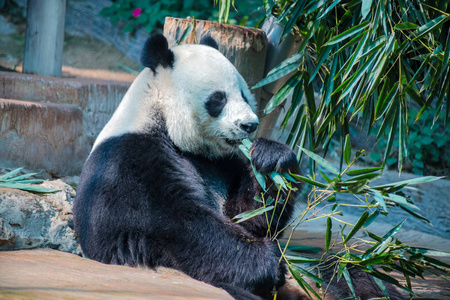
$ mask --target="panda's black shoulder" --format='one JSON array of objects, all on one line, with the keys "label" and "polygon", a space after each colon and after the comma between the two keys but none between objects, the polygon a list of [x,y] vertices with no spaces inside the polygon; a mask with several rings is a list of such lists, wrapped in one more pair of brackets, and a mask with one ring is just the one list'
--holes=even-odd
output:
[{"label": "panda's black shoulder", "polygon": [[154,34],[148,38],[144,45],[143,49],[141,53],[141,64],[145,67],[152,69],[154,73],[156,69],[159,65],[165,68],[173,68],[174,60],[174,53],[169,49],[167,39],[161,34]]}]

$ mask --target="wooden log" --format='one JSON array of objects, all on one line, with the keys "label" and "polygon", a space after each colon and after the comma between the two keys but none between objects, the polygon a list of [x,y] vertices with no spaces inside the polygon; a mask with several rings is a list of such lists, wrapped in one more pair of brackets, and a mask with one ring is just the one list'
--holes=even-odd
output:
[{"label": "wooden log", "polygon": [[27,20],[23,69],[24,73],[38,74],[44,76],[54,76],[61,77],[62,69],[62,61],[64,37],[64,26],[65,20],[66,0],[28,0],[27,5]]},{"label": "wooden log", "polygon": [[[263,79],[266,56],[267,44],[267,39],[265,34],[262,30],[239,26],[219,23],[210,21],[198,20],[189,19],[185,19],[166,17],[164,28],[164,34],[168,40],[169,48],[177,45],[188,27],[193,25],[194,29],[189,35],[185,42],[189,44],[196,43],[201,40],[204,35],[208,34],[215,39],[219,46],[219,51],[225,55],[234,65],[246,81],[250,88]],[[261,89],[259,88],[252,91],[259,104]]]}]

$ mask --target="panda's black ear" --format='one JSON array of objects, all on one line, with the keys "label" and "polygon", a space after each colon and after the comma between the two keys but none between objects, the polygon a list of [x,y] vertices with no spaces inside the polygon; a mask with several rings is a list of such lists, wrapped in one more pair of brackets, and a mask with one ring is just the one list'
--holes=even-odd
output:
[{"label": "panda's black ear", "polygon": [[215,48],[217,51],[218,49],[218,45],[216,41],[209,35],[205,35],[201,38],[200,43],[201,44],[206,45]]},{"label": "panda's black ear", "polygon": [[174,59],[174,55],[172,51],[168,47],[168,43],[166,38],[161,34],[155,34],[148,38],[144,45],[141,55],[141,64],[145,67],[150,67],[154,73],[156,69],[160,64],[165,68],[169,67],[173,68]]}]

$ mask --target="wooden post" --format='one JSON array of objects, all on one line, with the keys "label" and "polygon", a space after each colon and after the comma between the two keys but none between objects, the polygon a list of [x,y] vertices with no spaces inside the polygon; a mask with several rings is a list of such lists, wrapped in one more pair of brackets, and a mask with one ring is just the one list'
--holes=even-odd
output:
[{"label": "wooden post", "polygon": [[64,37],[64,26],[65,20],[66,0],[28,0],[27,5],[27,19],[24,56],[23,72],[28,73],[46,76],[54,76],[61,77],[62,71],[62,61]]},{"label": "wooden post", "polygon": [[[250,88],[263,79],[267,46],[267,40],[265,34],[262,30],[239,26],[201,20],[195,20],[195,24],[193,24],[194,20],[166,17],[164,28],[164,34],[168,40],[169,47],[175,46],[181,39],[184,33],[188,27],[194,25],[195,30],[192,31],[184,43],[190,44],[199,42],[203,35],[208,34],[218,42],[219,51],[225,55],[237,69],[246,81]],[[261,88],[252,91],[258,103],[261,95]]]}]

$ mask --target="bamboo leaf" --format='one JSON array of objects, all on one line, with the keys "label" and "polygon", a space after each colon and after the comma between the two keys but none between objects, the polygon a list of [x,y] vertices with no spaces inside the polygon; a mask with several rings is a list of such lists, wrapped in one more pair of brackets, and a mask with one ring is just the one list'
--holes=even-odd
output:
[{"label": "bamboo leaf", "polygon": [[380,211],[379,210],[375,210],[367,219],[363,226],[367,228],[380,214]]},{"label": "bamboo leaf", "polygon": [[385,199],[401,205],[404,206],[414,209],[420,210],[417,206],[407,201],[407,199],[401,196],[394,194],[389,194],[389,195],[385,197]]},{"label": "bamboo leaf", "polygon": [[14,176],[19,173],[23,168],[24,170],[24,167],[20,167],[20,168],[15,169],[11,171],[0,176],[0,181],[3,181],[9,178]]},{"label": "bamboo leaf", "polygon": [[295,3],[295,7],[290,16],[288,22],[287,22],[283,32],[282,37],[283,38],[292,31],[292,29],[296,23],[303,11],[303,9],[307,1],[305,0],[299,0],[299,1],[292,2]]},{"label": "bamboo leaf", "polygon": [[312,258],[303,256],[295,255],[286,255],[286,259],[291,263],[313,263],[320,262],[323,260],[316,258]]},{"label": "bamboo leaf", "polygon": [[372,5],[372,1],[374,0],[362,0],[361,14],[363,20],[364,19],[365,19],[369,13]]},{"label": "bamboo leaf", "polygon": [[324,179],[327,183],[331,183],[332,181],[321,169],[319,166],[319,171]]},{"label": "bamboo leaf", "polygon": [[442,15],[428,22],[419,28],[418,28],[416,32],[417,36],[412,40],[415,41],[419,39],[428,33],[435,29],[442,24],[450,19],[450,16]]},{"label": "bamboo leaf", "polygon": [[326,169],[330,172],[336,175],[339,175],[339,172],[336,167],[335,167],[330,163],[321,157],[314,153],[306,149],[302,148],[301,149],[302,151],[312,159],[318,163],[318,164]]},{"label": "bamboo leaf", "polygon": [[239,145],[239,148],[244,155],[251,161],[251,157],[249,149],[247,148],[243,145]]},{"label": "bamboo leaf", "polygon": [[285,76],[295,70],[299,67],[301,63],[299,62],[302,57],[303,53],[297,53],[284,61],[279,65],[269,72],[267,76],[253,87],[251,89],[255,89],[263,86],[273,82]]},{"label": "bamboo leaf", "polygon": [[426,183],[438,180],[443,178],[444,177],[428,176],[423,176],[425,177],[420,177],[412,179],[401,181],[383,185],[380,185],[372,188],[377,189],[385,188],[403,186],[410,185],[414,185],[419,184]]},{"label": "bamboo leaf", "polygon": [[297,74],[291,77],[280,89],[272,98],[268,103],[265,108],[264,110],[264,114],[266,115],[273,111],[276,107],[282,103],[283,103],[286,98],[292,91],[301,81],[302,73],[298,72],[297,73]]},{"label": "bamboo leaf", "polygon": [[313,13],[315,11],[323,6],[327,1],[325,0],[318,0],[316,1],[311,1],[309,2],[307,8],[306,6],[307,11],[305,15],[309,15]]},{"label": "bamboo leaf", "polygon": [[450,269],[450,265],[446,263],[433,258],[428,256],[424,256],[423,259],[428,262],[434,265],[440,266],[446,268],[446,269]]},{"label": "bamboo leaf", "polygon": [[252,169],[256,179],[259,184],[264,191],[266,191],[265,177],[259,172],[256,169],[252,163]]},{"label": "bamboo leaf", "polygon": [[326,238],[326,252],[328,252],[330,244],[332,233],[332,222],[331,218],[328,217],[327,220]]},{"label": "bamboo leaf", "polygon": [[11,182],[13,181],[15,182],[20,181],[26,179],[27,179],[32,176],[39,174],[40,173],[35,172],[33,173],[29,173],[14,177],[12,177],[3,181],[7,182]]},{"label": "bamboo leaf", "polygon": [[320,252],[322,249],[319,247],[312,246],[294,245],[290,244],[280,243],[280,246],[283,248],[288,247],[288,251],[304,253],[316,254]]},{"label": "bamboo leaf", "polygon": [[366,221],[369,215],[368,211],[364,211],[363,213],[355,225],[346,237],[343,242],[344,244],[348,243],[346,242],[351,239],[364,224]]},{"label": "bamboo leaf", "polygon": [[450,257],[450,252],[447,252],[430,249],[417,247],[410,247],[409,250],[412,251],[410,252],[415,254],[419,253],[425,255],[437,256],[444,257]]},{"label": "bamboo leaf", "polygon": [[353,177],[350,181],[357,181],[355,182],[366,180],[370,181],[380,176],[382,174],[378,173],[368,173]]},{"label": "bamboo leaf", "polygon": [[298,272],[299,273],[308,277],[312,279],[316,282],[320,284],[323,284],[323,280],[310,272],[298,266],[292,265],[292,268]]},{"label": "bamboo leaf", "polygon": [[447,66],[448,68],[449,63],[450,53],[450,29],[447,36],[447,37],[445,46],[443,62],[441,70],[441,72],[442,74]]},{"label": "bamboo leaf", "polygon": [[259,208],[254,210],[241,213],[232,218],[235,219],[239,219],[234,223],[240,223],[247,220],[260,215],[273,209],[274,207],[273,205],[269,205],[271,206],[263,207]]},{"label": "bamboo leaf", "polygon": [[350,163],[351,153],[351,148],[350,137],[348,133],[345,137],[344,148],[344,159],[347,165],[351,164]]},{"label": "bamboo leaf", "polygon": [[341,0],[336,0],[321,14],[322,15],[317,18],[320,19],[321,19],[327,15]]},{"label": "bamboo leaf", "polygon": [[297,282],[308,295],[311,299],[314,298],[310,295],[310,291],[316,298],[321,300],[322,299],[313,288],[311,288],[307,282],[302,279],[299,273],[298,268],[292,265],[288,265],[288,267],[292,275]]},{"label": "bamboo leaf", "polygon": [[392,241],[394,235],[397,234],[400,229],[405,221],[404,219],[403,221],[398,224],[394,227],[386,234],[383,236],[383,240],[381,242],[378,246],[373,252],[374,255],[379,254],[385,250],[389,245]]},{"label": "bamboo leaf", "polygon": [[[390,281],[385,279],[387,278],[385,276],[381,276],[377,277],[378,276],[374,276],[372,277],[376,283],[380,288],[382,290],[386,297],[386,299],[389,299],[389,295],[387,290],[383,282],[383,280],[386,280],[388,282],[390,282]],[[384,278],[379,278],[379,277],[383,277]],[[391,277],[391,279],[395,279]],[[381,274],[383,273],[378,273]]]},{"label": "bamboo leaf", "polygon": [[46,188],[39,186],[30,185],[21,183],[9,182],[0,182],[0,187],[5,188],[19,189],[22,190],[31,192],[42,193],[51,193],[59,191],[60,190],[54,189]]},{"label": "bamboo leaf", "polygon": [[369,189],[368,193],[373,197],[376,202],[377,200],[378,205],[381,206],[382,210],[386,212],[387,212],[387,207],[383,197],[381,193],[378,191],[374,189]]},{"label": "bamboo leaf", "polygon": [[406,206],[399,204],[400,208],[404,210],[413,216],[417,218],[423,222],[429,225],[429,226],[433,226],[431,222],[428,219],[421,215],[416,212],[413,211],[407,207],[404,207]]},{"label": "bamboo leaf", "polygon": [[348,171],[344,174],[351,176],[355,176],[364,174],[371,173],[382,170],[384,168],[382,167],[373,167],[369,168],[366,168],[354,170]]},{"label": "bamboo leaf", "polygon": [[342,41],[360,32],[366,28],[368,25],[369,27],[370,22],[366,21],[363,22],[351,28],[336,36],[331,39],[326,43],[323,45],[326,46],[333,45]]},{"label": "bamboo leaf", "polygon": [[352,293],[353,297],[357,298],[356,297],[356,295],[351,279],[351,277],[347,269],[348,268],[344,268],[342,272],[342,274],[343,274],[348,286]]},{"label": "bamboo leaf", "polygon": [[286,190],[287,188],[287,187],[282,177],[279,173],[275,172],[271,172],[269,175],[269,176],[273,181],[275,183],[277,187],[281,187]]},{"label": "bamboo leaf", "polygon": [[322,50],[318,58],[318,61],[316,67],[311,76],[308,82],[309,83],[311,83],[320,69],[325,60],[328,58],[331,51],[334,47],[332,46],[327,46],[329,47],[324,47],[326,48]]},{"label": "bamboo leaf", "polygon": [[22,180],[14,181],[15,183],[30,184],[30,183],[33,184],[39,184],[44,182],[46,180],[40,179],[26,179]]},{"label": "bamboo leaf", "polygon": [[411,30],[419,28],[419,25],[418,25],[414,23],[408,22],[403,22],[405,23],[400,23],[395,25],[394,28],[396,30]]},{"label": "bamboo leaf", "polygon": [[320,188],[327,188],[328,186],[328,185],[315,181],[306,177],[304,177],[300,175],[290,173],[290,175],[296,179],[310,184],[314,186],[316,186]]}]

